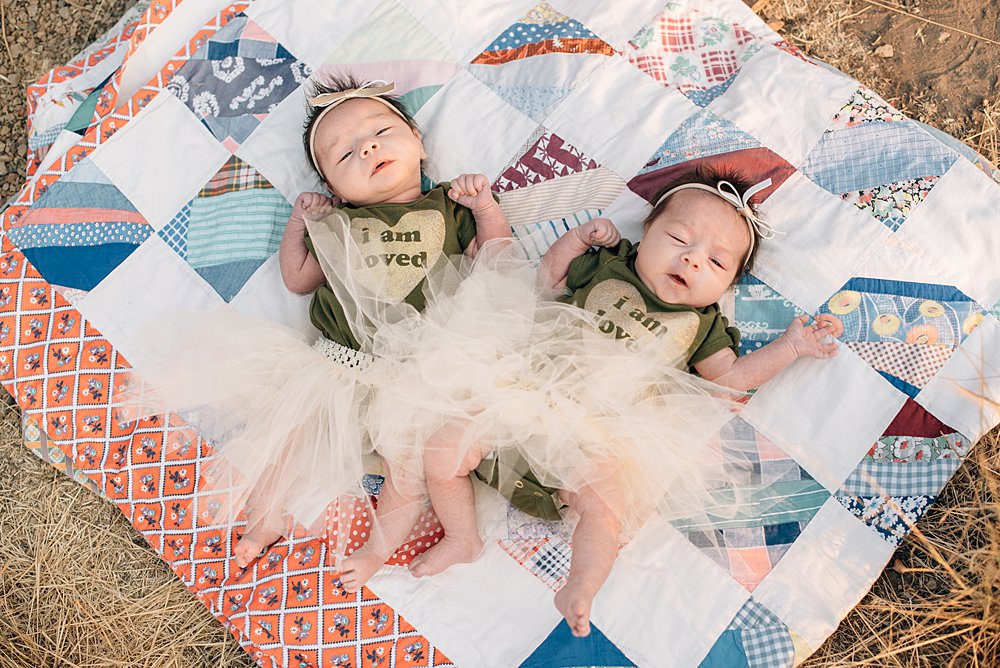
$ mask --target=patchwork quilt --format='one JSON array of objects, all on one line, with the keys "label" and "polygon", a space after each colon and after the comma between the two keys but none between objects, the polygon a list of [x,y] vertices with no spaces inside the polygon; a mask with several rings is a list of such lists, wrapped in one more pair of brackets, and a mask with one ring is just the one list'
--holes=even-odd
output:
[{"label": "patchwork quilt", "polygon": [[[1000,248],[1000,172],[961,144],[905,117],[874,92],[794,49],[737,0],[510,0],[339,0],[145,0],[98,44],[28,88],[29,172],[24,188],[3,210],[0,264],[0,381],[48,438],[48,456],[115,503],[187,586],[262,665],[329,666],[792,666],[815,650],[863,595],[979,437],[1000,421],[1000,270],[991,254]],[[487,551],[479,561],[421,581],[409,576],[404,564],[441,536],[430,514],[363,592],[346,595],[319,539],[281,541],[245,573],[229,559],[235,536],[211,523],[199,476],[213,449],[174,414],[128,423],[117,410],[116,393],[126,373],[158,355],[140,332],[165,312],[228,308],[309,330],[306,298],[289,294],[281,285],[275,253],[294,197],[323,187],[307,164],[300,142],[308,78],[346,69],[360,77],[394,80],[425,135],[428,183],[473,171],[487,174],[518,237],[529,238],[536,255],[565,231],[597,215],[610,216],[634,239],[653,192],[692,161],[739,166],[753,179],[772,178],[762,212],[781,234],[760,250],[755,270],[727,296],[724,307],[742,331],[745,354],[775,338],[796,314],[831,314],[844,328],[835,360],[800,360],[755,393],[719,435],[756,443],[755,452],[740,454],[748,503],[738,516],[707,527],[652,521],[629,542],[594,606],[594,635],[572,640],[551,602],[568,573],[569,528],[524,517],[487,490],[478,490]]]}]

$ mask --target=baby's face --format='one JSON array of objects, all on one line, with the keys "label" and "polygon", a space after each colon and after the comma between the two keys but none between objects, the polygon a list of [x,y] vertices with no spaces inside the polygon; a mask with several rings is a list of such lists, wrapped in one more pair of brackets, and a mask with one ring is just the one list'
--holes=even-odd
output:
[{"label": "baby's face", "polygon": [[684,189],[672,195],[666,207],[646,229],[637,253],[636,271],[642,281],[658,298],[667,303],[703,307],[717,302],[732,283],[749,250],[750,232],[745,221],[732,205],[712,194],[695,189]]},{"label": "baby's face", "polygon": [[379,203],[412,201],[420,197],[420,162],[425,156],[420,136],[402,118],[382,103],[371,99],[357,98],[343,102],[324,116],[314,131],[314,149],[317,162],[332,191],[344,201],[357,206]]}]

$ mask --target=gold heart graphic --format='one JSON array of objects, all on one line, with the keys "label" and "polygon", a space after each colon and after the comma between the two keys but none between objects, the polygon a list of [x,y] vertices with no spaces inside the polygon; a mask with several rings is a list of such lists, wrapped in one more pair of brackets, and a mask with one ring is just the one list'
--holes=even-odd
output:
[{"label": "gold heart graphic", "polygon": [[443,214],[435,210],[421,210],[405,213],[393,227],[376,218],[353,218],[350,223],[351,233],[361,252],[365,266],[373,271],[363,273],[361,281],[389,303],[397,303],[406,297],[425,278],[428,268],[436,262],[443,251],[446,228]]},{"label": "gold heart graphic", "polygon": [[697,334],[700,322],[696,314],[690,311],[672,312],[647,312],[645,303],[637,288],[627,282],[617,279],[610,279],[599,282],[587,295],[584,308],[599,317],[598,328],[601,333],[626,343],[633,342],[645,347],[656,341],[655,345],[669,359],[678,358],[683,366],[686,361],[688,352]]}]

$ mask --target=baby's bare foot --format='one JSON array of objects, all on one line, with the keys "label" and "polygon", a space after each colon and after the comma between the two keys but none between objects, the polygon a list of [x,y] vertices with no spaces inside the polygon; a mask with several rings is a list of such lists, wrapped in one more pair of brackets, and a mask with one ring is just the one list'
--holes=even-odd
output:
[{"label": "baby's bare foot", "polygon": [[281,532],[263,526],[249,531],[239,540],[234,548],[233,553],[237,565],[241,568],[246,568],[267,548],[281,538]]},{"label": "baby's bare foot", "polygon": [[483,542],[478,535],[456,538],[446,534],[439,543],[433,546],[412,561],[409,568],[412,575],[416,577],[421,577],[438,574],[454,564],[471,562],[477,559],[483,550]]},{"label": "baby's bare foot", "polygon": [[575,637],[584,637],[590,634],[590,614],[592,603],[596,593],[590,583],[576,579],[567,579],[566,583],[560,591],[556,593],[554,601],[557,609],[565,618],[572,633]]},{"label": "baby's bare foot", "polygon": [[380,554],[376,554],[374,550],[368,550],[361,548],[348,557],[343,559],[340,578],[345,591],[349,593],[355,593],[381,568],[385,560]]}]

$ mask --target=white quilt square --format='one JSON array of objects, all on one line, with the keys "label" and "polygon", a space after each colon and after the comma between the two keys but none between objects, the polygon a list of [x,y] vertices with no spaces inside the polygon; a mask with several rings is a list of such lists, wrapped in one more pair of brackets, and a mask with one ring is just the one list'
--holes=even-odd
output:
[{"label": "white quilt square", "polygon": [[895,546],[880,538],[878,534],[844,508],[836,499],[830,498],[806,526],[801,534],[754,592],[754,598],[774,613],[814,651],[836,629],[839,623],[866,593],[894,552]]},{"label": "white quilt square", "polygon": [[626,187],[610,206],[602,214],[614,222],[623,237],[634,242],[640,241],[643,233],[642,222],[650,212],[652,208],[646,200]]},{"label": "white quilt square", "polygon": [[229,151],[221,145],[187,107],[174,96],[165,91],[159,94],[138,114],[106,142],[98,147],[89,157],[128,198],[154,229],[158,230],[172,220],[175,215],[204,185],[230,157]]},{"label": "white quilt square", "polygon": [[[695,666],[708,654],[714,643],[749,597],[749,592],[661,517],[648,521],[619,556],[608,579],[595,599],[592,618],[598,628],[637,666]],[[637,617],[622,612],[635,609],[641,601],[641,615]]]},{"label": "white quilt square", "polygon": [[608,11],[608,4],[600,0],[552,0],[549,4],[557,10],[581,23],[598,37],[619,51],[625,49],[628,41],[662,12],[664,3],[660,0],[643,0],[633,3],[627,11]]},{"label": "white quilt square", "polygon": [[384,566],[367,584],[370,589],[423,634],[429,642],[446,654],[456,666],[474,666],[486,668],[504,668],[520,665],[562,620],[553,603],[553,592],[548,586],[508,556],[495,541],[488,541],[480,557],[474,563],[454,565],[438,575],[428,578],[414,578],[405,567]]},{"label": "white quilt square", "polygon": [[154,339],[171,340],[170,330],[174,321],[170,314],[195,311],[209,311],[227,307],[225,302],[186,262],[157,235],[153,235],[142,244],[76,305],[81,314],[97,328],[139,372],[145,364],[161,359],[163,352],[157,349]]},{"label": "white quilt square", "polygon": [[838,353],[831,359],[800,358],[774,378],[763,385],[748,402],[741,416],[788,454],[816,480],[831,492],[836,491],[903,406],[906,396],[893,387],[865,362],[845,346],[838,346]]},{"label": "white quilt square", "polygon": [[320,334],[310,322],[309,310],[312,294],[301,295],[293,293],[286,288],[281,277],[277,252],[259,267],[230,302],[230,306],[243,314],[254,318],[270,320],[312,335],[313,339]]},{"label": "white quilt square", "polygon": [[835,115],[857,89],[857,83],[849,77],[805,62],[776,48],[765,46],[744,65],[727,91],[707,107],[710,111],[731,121],[796,167],[801,165],[809,151],[817,142]]},{"label": "white quilt square", "polygon": [[462,63],[468,63],[482,52],[504,29],[517,22],[530,10],[538,4],[536,0],[515,0],[507,2],[497,2],[489,0],[440,0],[436,2],[427,2],[423,0],[403,0],[401,1],[426,29],[434,33],[448,49],[454,59]]},{"label": "white quilt square", "polygon": [[875,279],[943,285],[949,285],[950,279],[942,274],[939,264],[922,255],[920,250],[913,247],[906,238],[897,233],[886,237],[884,241],[856,270],[855,276]]},{"label": "white quilt square", "polygon": [[1000,273],[997,269],[996,253],[1000,248],[1000,186],[983,172],[965,159],[959,159],[941,178],[924,200],[908,217],[897,233],[925,257],[931,259],[950,283],[988,309],[1000,299]]},{"label": "white quilt square", "polygon": [[[412,66],[412,61],[457,61],[456,57],[435,31],[428,28],[419,21],[411,8],[394,0],[384,0],[373,5],[371,12],[348,38],[338,43],[331,43],[335,48],[329,50],[324,60],[326,64],[379,63],[399,61],[403,64]],[[386,25],[396,26],[395,30],[385,30]]]},{"label": "white quilt square", "polygon": [[334,5],[327,0],[298,0],[291,2],[284,0],[259,0],[252,3],[246,11],[247,16],[265,30],[300,60],[304,61],[314,69],[324,62],[333,48],[342,42],[359,27],[376,6],[365,2],[341,2]]},{"label": "white quilt square", "polygon": [[299,194],[307,191],[328,192],[325,185],[307,160],[302,141],[302,132],[306,114],[306,87],[302,86],[290,94],[262,121],[260,125],[236,151],[236,155],[259,171],[290,202],[294,202]]},{"label": "white quilt square", "polygon": [[563,100],[546,121],[547,128],[600,164],[613,170],[627,180],[640,171],[661,145],[685,120],[697,111],[697,107],[678,91],[666,89],[620,56],[605,59],[587,80],[587,85],[578,87]]},{"label": "white quilt square", "polygon": [[746,4],[742,2],[718,2],[718,0],[685,0],[681,4],[693,11],[699,12],[705,16],[722,18],[740,25],[759,38],[770,43],[779,41],[783,38],[772,29]]},{"label": "white quilt square", "polygon": [[810,314],[843,286],[892,234],[886,227],[866,213],[826,191],[796,171],[760,207],[764,220],[779,233],[775,238],[763,242],[755,259],[753,274]]},{"label": "white quilt square", "polygon": [[517,110],[499,97],[482,82],[463,69],[421,107],[415,119],[422,132],[427,159],[425,171],[433,181],[445,181],[463,173],[484,173],[491,183],[506,165],[511,155],[524,144],[527,138],[537,128],[537,123]]},{"label": "white quilt square", "polygon": [[916,397],[916,401],[926,408],[930,413],[974,442],[1000,422],[1000,321],[988,314],[955,352],[944,366]]}]

